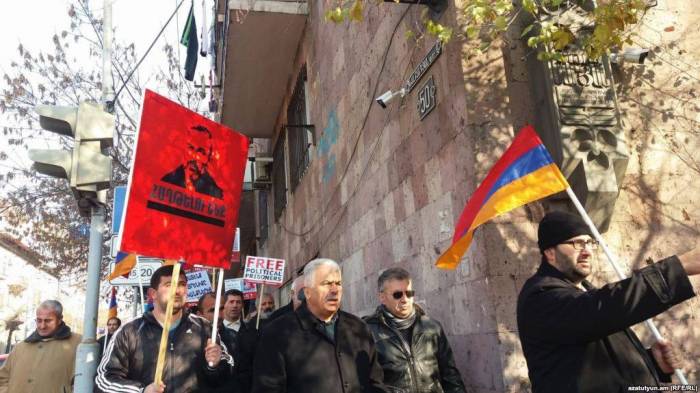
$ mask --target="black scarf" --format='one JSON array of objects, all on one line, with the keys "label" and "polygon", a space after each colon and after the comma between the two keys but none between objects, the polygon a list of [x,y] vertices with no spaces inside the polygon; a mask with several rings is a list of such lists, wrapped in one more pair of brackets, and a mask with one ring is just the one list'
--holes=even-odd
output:
[{"label": "black scarf", "polygon": [[399,331],[411,328],[415,322],[416,318],[416,310],[414,306],[411,314],[407,317],[403,319],[397,317],[392,314],[386,307],[382,305],[382,312],[386,321],[387,325],[392,328],[399,330]]},{"label": "black scarf", "polygon": [[34,343],[51,339],[61,340],[68,339],[71,335],[71,329],[62,321],[61,324],[50,336],[41,337],[36,329],[30,336],[25,339],[25,342],[30,343]]}]

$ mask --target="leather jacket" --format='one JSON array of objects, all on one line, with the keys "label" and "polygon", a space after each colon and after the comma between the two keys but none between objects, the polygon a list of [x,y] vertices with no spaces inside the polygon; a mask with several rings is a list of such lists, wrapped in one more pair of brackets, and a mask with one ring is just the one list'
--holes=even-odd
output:
[{"label": "leather jacket", "polygon": [[461,376],[455,365],[452,351],[448,342],[441,324],[437,321],[429,317],[416,305],[416,320],[412,328],[412,337],[410,345],[397,330],[389,326],[380,306],[375,313],[364,318],[374,338],[379,361],[384,371],[384,383],[389,391],[396,393],[462,393],[466,392]]}]

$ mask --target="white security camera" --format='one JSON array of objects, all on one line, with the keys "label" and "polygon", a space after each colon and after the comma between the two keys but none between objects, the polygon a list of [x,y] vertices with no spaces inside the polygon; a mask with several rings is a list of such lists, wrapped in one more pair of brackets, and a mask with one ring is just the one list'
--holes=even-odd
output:
[{"label": "white security camera", "polygon": [[395,92],[391,90],[386,91],[385,93],[376,98],[377,103],[383,108],[386,108],[386,105],[393,99],[397,96],[404,97],[406,93],[406,90],[407,89],[403,88]]},{"label": "white security camera", "polygon": [[649,54],[649,49],[632,47],[634,48],[625,48],[622,53],[614,53],[610,55],[610,60],[612,63],[619,64],[626,62],[639,64],[643,64],[645,60]]}]

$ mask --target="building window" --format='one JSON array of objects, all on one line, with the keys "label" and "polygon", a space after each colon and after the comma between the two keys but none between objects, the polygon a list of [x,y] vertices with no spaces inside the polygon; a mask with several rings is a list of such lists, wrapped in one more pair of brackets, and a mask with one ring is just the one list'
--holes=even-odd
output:
[{"label": "building window", "polygon": [[314,128],[309,121],[307,100],[306,93],[306,85],[307,81],[306,68],[304,65],[299,74],[297,80],[287,111],[287,123],[286,128],[289,147],[290,181],[291,191],[294,192],[308,168],[312,156],[311,148],[314,142]]},{"label": "building window", "polygon": [[259,229],[258,240],[261,246],[263,245],[268,237],[268,231],[269,227],[268,218],[268,192],[265,190],[258,190],[258,211]]},{"label": "building window", "polygon": [[278,220],[287,204],[287,195],[286,197],[287,188],[285,164],[285,153],[284,155],[286,134],[285,130],[283,129],[274,147],[273,151],[272,174],[271,173],[275,221]]}]

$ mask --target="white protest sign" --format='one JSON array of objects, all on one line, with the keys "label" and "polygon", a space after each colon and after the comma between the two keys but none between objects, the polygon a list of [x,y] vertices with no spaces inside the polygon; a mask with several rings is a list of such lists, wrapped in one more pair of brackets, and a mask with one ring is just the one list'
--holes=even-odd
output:
[{"label": "white protest sign", "polygon": [[186,272],[187,282],[187,302],[197,302],[202,295],[206,293],[212,292],[212,288],[210,280],[208,274],[206,270],[199,270],[195,271]]},{"label": "white protest sign", "polygon": [[257,294],[256,285],[252,283],[245,282],[243,278],[235,278],[233,279],[228,279],[224,280],[224,292],[229,290],[234,289],[238,290],[242,292],[244,296],[244,300],[248,300],[255,299]]},{"label": "white protest sign", "polygon": [[257,283],[275,286],[279,286],[283,283],[284,275],[285,261],[281,259],[270,258],[266,257],[247,256],[246,261],[244,275],[243,277],[246,282],[253,283]]}]

